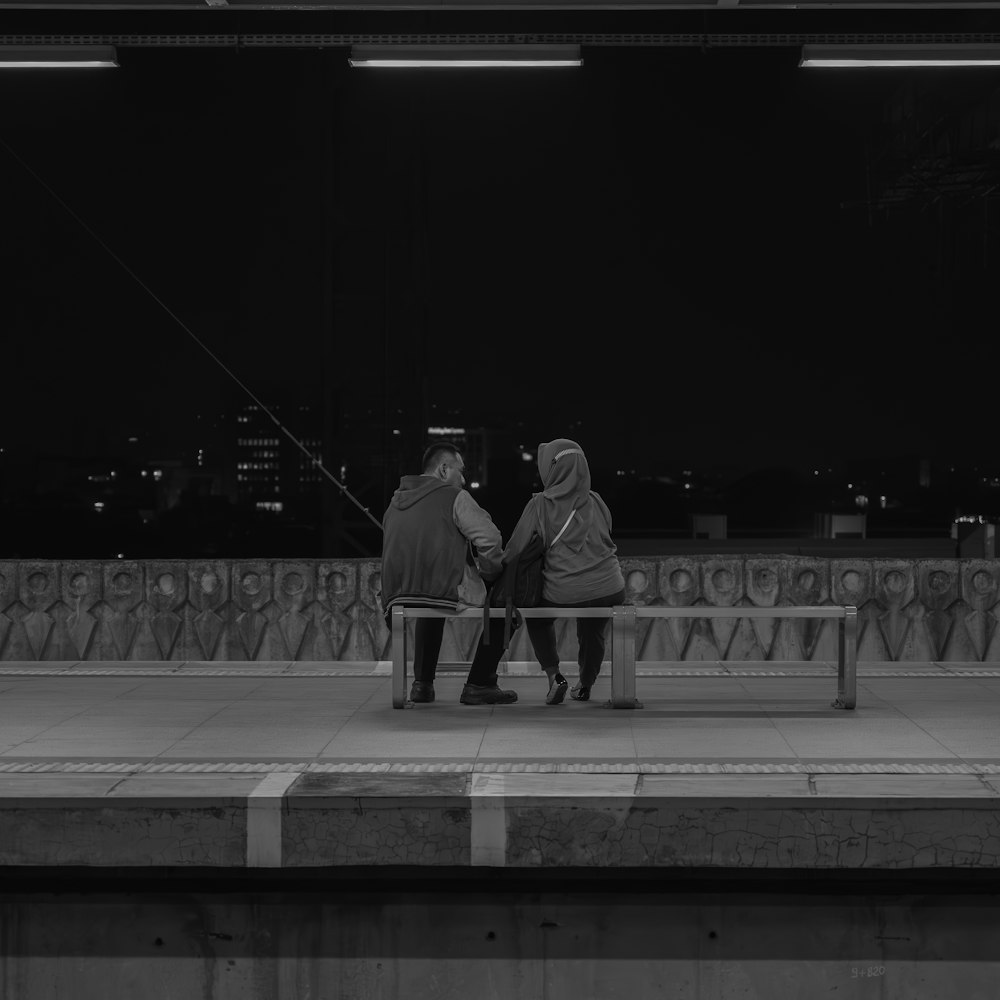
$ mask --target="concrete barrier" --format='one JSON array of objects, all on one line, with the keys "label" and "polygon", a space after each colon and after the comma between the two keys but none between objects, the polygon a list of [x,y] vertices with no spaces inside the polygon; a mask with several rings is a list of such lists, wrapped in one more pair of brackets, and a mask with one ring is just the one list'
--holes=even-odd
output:
[{"label": "concrete barrier", "polygon": [[[380,564],[376,559],[339,560],[0,561],[0,661],[368,661],[389,659],[389,631],[379,610]],[[621,559],[629,602],[637,607],[732,607],[732,616],[640,620],[637,625],[637,657],[644,661],[836,661],[837,624],[822,619],[779,620],[777,608],[798,605],[854,605],[859,613],[858,661],[1000,662],[1000,560],[830,559],[746,554]],[[478,639],[481,621],[448,622],[441,660],[467,660]],[[562,658],[573,661],[577,654],[574,628],[557,629]],[[509,655],[512,660],[532,659],[526,636],[516,636]],[[775,617],[746,617],[740,608],[776,608]]]}]

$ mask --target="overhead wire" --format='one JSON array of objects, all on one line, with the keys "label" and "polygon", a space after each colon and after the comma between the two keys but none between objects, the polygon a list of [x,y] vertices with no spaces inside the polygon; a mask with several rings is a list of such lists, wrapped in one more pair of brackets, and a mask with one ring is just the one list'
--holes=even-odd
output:
[{"label": "overhead wire", "polygon": [[161,308],[249,397],[290,441],[309,459],[313,467],[323,475],[379,529],[384,530],[381,522],[325,466],[320,458],[315,455],[280,421],[276,415],[236,374],[135,272],[39,174],[0,136],[0,143],[11,157],[45,189],[50,195],[116,262]]}]

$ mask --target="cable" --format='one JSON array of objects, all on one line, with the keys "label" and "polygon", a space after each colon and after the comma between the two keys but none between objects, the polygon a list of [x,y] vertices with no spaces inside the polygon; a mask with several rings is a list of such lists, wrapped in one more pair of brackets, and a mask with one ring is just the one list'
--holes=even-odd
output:
[{"label": "cable", "polygon": [[227,365],[183,322],[60,196],[10,146],[1,136],[0,144],[66,211],[179,326],[218,364],[289,439],[333,485],[382,531],[384,526],[343,484],[326,469],[321,460],[311,453],[280,421],[277,417]]}]

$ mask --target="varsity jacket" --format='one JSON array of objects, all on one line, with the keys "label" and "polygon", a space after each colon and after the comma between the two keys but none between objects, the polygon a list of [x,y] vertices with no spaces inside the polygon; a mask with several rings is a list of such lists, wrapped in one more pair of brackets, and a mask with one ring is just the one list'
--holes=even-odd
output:
[{"label": "varsity jacket", "polygon": [[453,609],[463,605],[481,606],[486,596],[482,576],[495,577],[501,570],[502,541],[500,533],[490,516],[469,493],[432,476],[403,476],[383,519],[384,535],[382,557],[381,598],[383,610],[387,611],[394,603]]}]

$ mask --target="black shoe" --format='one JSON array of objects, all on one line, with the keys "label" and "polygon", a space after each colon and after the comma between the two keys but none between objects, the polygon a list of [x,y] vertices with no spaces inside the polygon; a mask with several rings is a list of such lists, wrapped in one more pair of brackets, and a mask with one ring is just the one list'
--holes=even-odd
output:
[{"label": "black shoe", "polygon": [[409,700],[415,703],[432,703],[435,699],[435,694],[433,682],[427,682],[414,680],[410,691]]},{"label": "black shoe", "polygon": [[459,701],[467,705],[482,705],[509,704],[517,701],[517,693],[512,690],[503,690],[496,686],[482,686],[466,683]]},{"label": "black shoe", "polygon": [[588,701],[590,697],[590,687],[578,684],[570,691],[570,697],[575,700],[580,701]]},{"label": "black shoe", "polygon": [[568,683],[564,678],[558,679],[554,674],[550,679],[549,688],[545,700],[546,705],[555,705],[559,704],[563,701],[568,689]]}]

